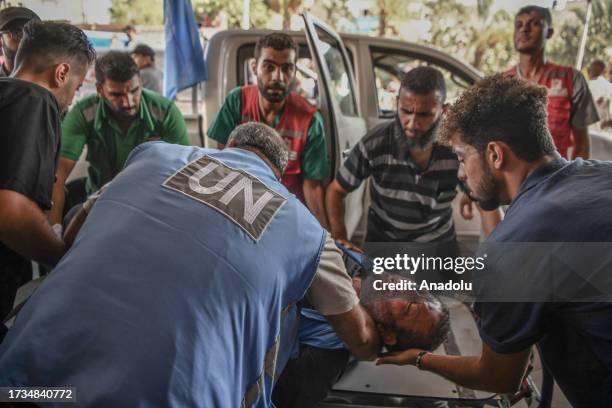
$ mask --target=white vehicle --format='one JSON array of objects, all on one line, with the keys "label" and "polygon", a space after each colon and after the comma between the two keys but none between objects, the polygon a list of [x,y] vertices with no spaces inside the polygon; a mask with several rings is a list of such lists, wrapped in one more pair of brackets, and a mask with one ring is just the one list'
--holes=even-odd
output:
[{"label": "white vehicle", "polygon": [[[319,109],[325,122],[331,168],[329,174],[331,178],[352,147],[373,127],[382,121],[392,119],[395,114],[395,98],[399,89],[401,74],[417,66],[428,65],[438,68],[446,79],[447,99],[451,101],[482,76],[477,70],[446,54],[432,48],[408,42],[350,34],[337,34],[325,24],[308,15],[304,15],[306,28],[304,32],[290,32],[300,46],[298,65],[298,91]],[[207,129],[227,95],[235,87],[253,83],[250,62],[253,58],[256,40],[270,31],[262,30],[227,30],[215,34],[205,48],[209,79],[203,84],[203,129]],[[364,237],[366,208],[369,202],[367,184],[363,183],[361,187],[346,197],[346,224],[349,237],[358,242]],[[464,239],[476,240],[480,233],[480,220],[476,218],[466,223],[455,210],[455,220],[458,234]],[[200,137],[192,137],[192,143],[201,144]]]}]

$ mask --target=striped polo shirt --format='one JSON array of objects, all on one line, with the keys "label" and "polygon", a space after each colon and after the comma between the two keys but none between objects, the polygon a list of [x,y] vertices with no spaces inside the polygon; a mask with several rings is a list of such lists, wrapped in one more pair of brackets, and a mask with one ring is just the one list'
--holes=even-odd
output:
[{"label": "striped polo shirt", "polygon": [[457,193],[459,163],[455,154],[446,146],[434,144],[431,158],[427,168],[423,170],[412,160],[408,143],[403,130],[396,119],[378,126],[370,131],[352,150],[348,158],[338,171],[336,178],[339,184],[348,192],[355,190],[364,180],[371,176],[370,191],[372,204],[369,210],[367,242],[446,242],[456,240],[455,232],[452,216],[451,204]]}]

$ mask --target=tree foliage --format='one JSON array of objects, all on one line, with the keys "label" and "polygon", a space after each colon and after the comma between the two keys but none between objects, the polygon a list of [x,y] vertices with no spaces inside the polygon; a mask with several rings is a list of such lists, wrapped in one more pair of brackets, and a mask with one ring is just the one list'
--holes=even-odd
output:
[{"label": "tree foliage", "polygon": [[[574,66],[576,60],[584,26],[586,10],[584,5],[574,5],[554,23],[555,33],[547,46],[548,56],[557,63]],[[587,65],[594,59],[608,59],[611,55],[606,56],[606,51],[611,46],[610,37],[612,33],[612,0],[594,0],[583,63],[583,67]]]},{"label": "tree foliage", "polygon": [[[219,17],[221,13],[225,14],[228,20],[228,28],[240,28],[243,14],[243,0],[192,0],[192,4],[195,10],[196,18],[199,21],[203,21],[206,15],[210,20],[214,20]],[[254,28],[265,28],[271,17],[271,11],[269,5],[265,2],[252,0],[250,3],[250,26]]]},{"label": "tree foliage", "polygon": [[[475,66],[487,75],[507,68],[518,59],[513,46],[513,15],[504,9],[492,11],[493,0],[479,0],[473,4],[458,0],[376,0],[372,13],[379,18],[378,36],[402,39],[402,29],[417,21],[424,22],[429,26],[429,33],[419,41],[438,48]],[[555,62],[567,65],[574,65],[577,55],[584,22],[585,4],[575,4],[563,12],[553,12],[555,33],[547,45],[547,56]],[[593,9],[584,61],[588,62],[595,58],[610,58],[606,54],[610,49],[610,34],[612,30],[612,0],[593,0]],[[163,0],[112,0],[111,14],[114,22],[126,24],[163,24]],[[300,0],[250,0],[251,28],[267,28],[275,15],[277,20],[282,19],[283,27],[288,28],[292,16],[302,11],[304,2]],[[192,0],[198,21],[213,20],[223,13],[227,18],[229,28],[241,27],[244,0]],[[348,22],[354,19],[347,0],[323,0],[313,2],[312,12],[336,29],[343,29],[341,22]]]},{"label": "tree foliage", "polygon": [[112,22],[120,24],[143,25],[159,25],[163,24],[163,0],[112,0],[110,11]]}]

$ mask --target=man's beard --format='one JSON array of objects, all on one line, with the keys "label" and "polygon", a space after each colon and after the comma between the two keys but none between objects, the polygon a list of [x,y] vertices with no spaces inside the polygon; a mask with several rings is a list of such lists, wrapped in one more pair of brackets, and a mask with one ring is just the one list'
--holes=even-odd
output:
[{"label": "man's beard", "polygon": [[[413,138],[405,137],[409,148],[412,149],[417,149],[421,150],[426,149],[432,146],[437,139],[438,130],[440,123],[440,119],[437,119],[431,126],[428,130],[417,136]],[[401,127],[398,116],[397,120]]]},{"label": "man's beard", "polygon": [[106,103],[107,108],[112,112],[114,116],[120,119],[129,119],[133,118],[137,116],[139,111],[139,106],[137,106],[135,110],[134,108],[134,113],[130,113],[131,109],[115,108],[107,101],[105,101]]},{"label": "man's beard", "polygon": [[[283,102],[289,94],[291,87],[280,82],[273,82],[266,86],[258,77],[257,83],[260,94],[270,103],[276,103]],[[280,93],[269,93],[268,91],[273,89],[283,91]]]},{"label": "man's beard", "polygon": [[484,163],[483,165],[483,175],[477,187],[477,195],[474,194],[464,182],[460,182],[461,189],[473,200],[477,202],[482,210],[487,211],[491,211],[496,209],[500,206],[499,195],[499,189],[498,184],[495,179],[494,179],[490,170]]}]

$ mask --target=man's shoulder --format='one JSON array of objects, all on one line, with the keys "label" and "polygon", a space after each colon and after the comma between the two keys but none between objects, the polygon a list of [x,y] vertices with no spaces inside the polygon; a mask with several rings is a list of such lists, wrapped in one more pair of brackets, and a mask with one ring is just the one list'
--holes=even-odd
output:
[{"label": "man's shoulder", "polygon": [[371,128],[361,140],[362,143],[367,147],[371,146],[376,145],[384,141],[388,140],[388,138],[393,136],[395,122],[394,120],[390,120],[381,123]]},{"label": "man's shoulder", "polygon": [[[578,159],[565,165],[547,176],[523,193],[510,207],[504,220],[494,231],[491,237],[503,241],[521,241],[525,242],[546,241],[570,241],[574,239],[580,241],[591,241],[599,235],[606,236],[599,240],[609,240],[608,231],[612,231],[612,223],[607,221],[606,215],[612,204],[612,162]],[[600,225],[598,230],[590,229],[592,225]],[[572,219],[572,223],[564,223],[558,221]]]},{"label": "man's shoulder", "polygon": [[57,105],[55,98],[50,91],[38,85],[31,82],[8,77],[2,77],[0,80],[0,106],[3,107],[11,105],[31,105],[32,101],[37,104],[44,103],[50,103],[54,105]]},{"label": "man's shoulder", "polygon": [[[86,123],[94,122],[99,105],[101,99],[97,93],[85,97],[76,102],[68,114],[74,120],[80,119],[80,116],[84,119]],[[79,113],[82,115],[77,115]]]},{"label": "man's shoulder", "polygon": [[576,71],[576,69],[571,66],[568,66],[556,63],[551,61],[547,61],[545,65],[550,69],[560,70],[567,71]]},{"label": "man's shoulder", "polygon": [[546,69],[544,75],[557,79],[562,79],[567,77],[571,80],[578,78],[583,77],[581,72],[571,66],[567,66],[548,61],[545,65]]},{"label": "man's shoulder", "polygon": [[150,66],[152,65],[140,69],[140,73],[155,74],[162,74],[162,71],[155,66]]},{"label": "man's shoulder", "polygon": [[299,111],[310,115],[314,115],[318,111],[316,107],[311,104],[307,99],[300,95],[296,92],[291,92],[289,95],[291,102]]},{"label": "man's shoulder", "polygon": [[150,107],[152,105],[162,109],[165,111],[169,110],[174,104],[172,101],[160,94],[150,90],[146,89],[142,89],[142,101]]},{"label": "man's shoulder", "polygon": [[227,96],[226,99],[241,101],[242,93],[243,89],[247,87],[248,86],[237,86],[230,91]]},{"label": "man's shoulder", "polygon": [[74,110],[75,108],[79,110],[84,111],[92,107],[97,107],[100,102],[101,99],[97,93],[86,96],[86,97],[83,98],[76,102],[73,108]]}]

